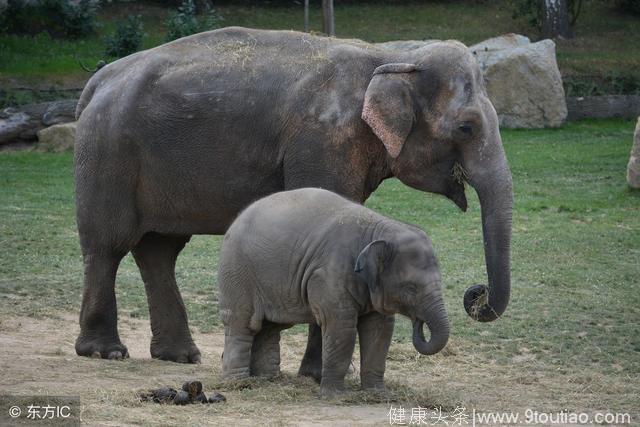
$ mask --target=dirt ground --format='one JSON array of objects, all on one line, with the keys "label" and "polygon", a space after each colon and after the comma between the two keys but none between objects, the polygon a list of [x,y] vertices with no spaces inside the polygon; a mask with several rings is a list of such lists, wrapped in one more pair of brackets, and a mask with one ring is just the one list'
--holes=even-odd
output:
[{"label": "dirt ground", "polygon": [[[148,348],[151,336],[148,320],[127,319],[119,324],[121,339],[127,344],[131,358],[124,361],[109,361],[75,356],[74,342],[79,329],[75,315],[65,314],[58,320],[23,317],[4,318],[0,324],[2,334],[0,340],[3,356],[0,360],[2,394],[64,395],[81,397],[83,423],[98,425],[129,425],[179,423],[186,425],[229,425],[242,424],[251,425],[256,423],[313,425],[323,423],[337,425],[387,423],[388,405],[340,406],[315,402],[312,410],[306,405],[298,405],[294,402],[283,402],[255,411],[239,400],[239,390],[220,390],[228,399],[228,403],[216,405],[165,406],[138,402],[137,395],[141,391],[166,385],[178,387],[187,379],[199,379],[204,383],[205,391],[212,390],[210,386],[218,382],[219,371],[218,362],[222,353],[224,338],[223,333],[207,334],[195,333],[194,337],[203,355],[203,364],[189,365],[152,360]],[[302,354],[301,350],[294,350],[295,345],[306,342],[304,336],[288,336],[283,339],[283,370],[294,373]],[[309,388],[318,388],[312,380],[299,379]]]},{"label": "dirt ground", "polygon": [[[441,354],[428,358],[417,355],[409,343],[392,343],[386,377],[390,394],[382,398],[353,391],[339,401],[327,402],[317,399],[318,387],[313,381],[295,376],[306,338],[299,334],[284,335],[282,345],[283,375],[279,378],[242,384],[222,382],[219,378],[219,362],[223,346],[223,331],[207,334],[195,331],[194,337],[203,355],[202,365],[186,365],[152,360],[149,355],[150,331],[148,321],[124,317],[119,324],[121,338],[128,346],[131,358],[122,362],[76,357],[73,344],[78,331],[76,314],[63,314],[57,319],[36,319],[28,317],[4,317],[0,323],[0,365],[2,394],[81,396],[81,420],[88,425],[333,425],[390,425],[389,413],[392,406],[405,408],[405,424],[410,424],[412,407],[440,407],[449,418],[449,425],[467,425],[454,422],[453,414],[462,407],[470,418],[473,411],[515,411],[523,414],[528,407],[543,411],[588,411],[615,408],[623,398],[622,409],[630,409],[634,404],[623,400],[637,394],[638,386],[622,378],[608,377],[592,372],[557,372],[538,362],[535,355],[525,350],[505,365],[483,358],[469,349],[461,351],[466,343],[453,340]],[[207,391],[217,390],[229,399],[224,404],[177,406],[140,402],[137,396],[143,390],[167,385],[178,387],[186,379],[200,379]],[[354,389],[357,385],[357,365],[347,384]],[[0,413],[0,426],[7,419]],[[431,420],[422,425],[438,425]]]}]

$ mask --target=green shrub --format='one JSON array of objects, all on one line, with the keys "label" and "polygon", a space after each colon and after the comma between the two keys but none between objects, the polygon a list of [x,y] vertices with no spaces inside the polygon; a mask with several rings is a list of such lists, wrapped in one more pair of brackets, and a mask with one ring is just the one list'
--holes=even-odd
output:
[{"label": "green shrub", "polygon": [[0,17],[0,31],[15,34],[27,34],[32,35],[47,31],[52,37],[81,38],[93,33],[96,26],[96,18],[100,0],[37,0],[29,2],[22,0],[9,0],[6,8]]},{"label": "green shrub", "polygon": [[204,14],[198,17],[196,13],[196,7],[193,0],[184,0],[178,10],[170,15],[166,22],[167,30],[166,41],[170,41],[196,33],[212,29],[217,28],[222,18],[217,14],[213,8],[209,8]]},{"label": "green shrub", "polygon": [[573,75],[563,76],[563,83],[566,96],[576,97],[581,96],[623,95],[640,95],[640,77],[633,74],[628,74],[613,73],[606,75]]},{"label": "green shrub", "polygon": [[138,51],[141,47],[143,35],[143,26],[140,14],[135,16],[131,16],[125,21],[118,23],[117,27],[114,33],[105,38],[105,53],[107,56],[120,58]]}]

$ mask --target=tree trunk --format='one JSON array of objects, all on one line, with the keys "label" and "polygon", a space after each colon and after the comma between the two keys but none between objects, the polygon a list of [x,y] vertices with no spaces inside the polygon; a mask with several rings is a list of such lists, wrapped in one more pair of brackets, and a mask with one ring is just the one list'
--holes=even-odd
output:
[{"label": "tree trunk", "polygon": [[333,0],[322,0],[323,18],[323,32],[330,36],[335,36],[335,26],[334,15]]},{"label": "tree trunk", "polygon": [[309,32],[309,0],[304,0],[304,30],[305,32]]},{"label": "tree trunk", "polygon": [[571,38],[568,5],[568,0],[542,0],[542,36],[545,38],[555,38],[560,37],[567,38]]}]

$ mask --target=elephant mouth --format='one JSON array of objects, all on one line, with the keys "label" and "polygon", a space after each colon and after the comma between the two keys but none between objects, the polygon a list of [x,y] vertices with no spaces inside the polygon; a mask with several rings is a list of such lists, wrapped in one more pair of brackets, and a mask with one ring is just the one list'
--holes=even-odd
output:
[{"label": "elephant mouth", "polygon": [[463,212],[466,212],[468,205],[465,193],[465,182],[467,178],[467,172],[457,160],[453,165],[451,171],[451,177],[453,182],[448,191],[446,197],[453,201]]},{"label": "elephant mouth", "polygon": [[461,188],[455,188],[445,196],[452,201],[458,206],[461,211],[466,212],[468,207],[468,205],[464,189],[464,185],[456,184],[455,185]]}]

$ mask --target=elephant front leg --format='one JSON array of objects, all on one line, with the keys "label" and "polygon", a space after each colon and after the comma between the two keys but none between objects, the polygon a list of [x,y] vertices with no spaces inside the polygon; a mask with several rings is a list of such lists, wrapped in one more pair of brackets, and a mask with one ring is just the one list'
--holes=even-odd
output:
[{"label": "elephant front leg", "polygon": [[357,330],[356,332],[357,315],[354,313],[339,313],[333,312],[327,323],[322,325],[322,375],[320,391],[323,398],[332,398],[344,391],[344,380],[350,365],[355,345]]},{"label": "elephant front leg", "polygon": [[225,379],[240,379],[249,377],[251,373],[252,353],[252,348],[254,337],[248,333],[239,333],[227,327],[225,330],[225,341],[222,362],[222,377]]},{"label": "elephant front leg", "polygon": [[151,356],[158,359],[186,363],[200,363],[201,358],[200,352],[193,341],[188,325],[186,310],[175,279],[175,265],[178,254],[189,240],[189,236],[166,236],[153,233],[148,233],[141,239],[132,252],[141,273],[145,286],[149,308],[151,327],[153,335],[150,348]]},{"label": "elephant front leg", "polygon": [[394,326],[394,316],[387,316],[374,312],[361,317],[358,322],[358,329],[361,357],[361,385],[363,390],[373,390],[384,391],[384,375],[386,363],[386,358],[392,337]]}]

